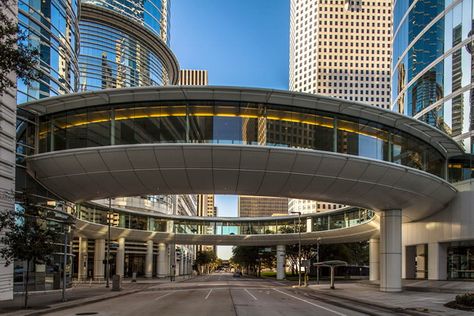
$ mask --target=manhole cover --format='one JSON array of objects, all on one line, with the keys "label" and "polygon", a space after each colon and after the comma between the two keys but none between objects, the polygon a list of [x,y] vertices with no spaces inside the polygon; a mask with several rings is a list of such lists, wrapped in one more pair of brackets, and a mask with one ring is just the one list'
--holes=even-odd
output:
[{"label": "manhole cover", "polygon": [[79,313],[74,314],[76,315],[95,315],[99,313],[97,312],[83,312]]}]

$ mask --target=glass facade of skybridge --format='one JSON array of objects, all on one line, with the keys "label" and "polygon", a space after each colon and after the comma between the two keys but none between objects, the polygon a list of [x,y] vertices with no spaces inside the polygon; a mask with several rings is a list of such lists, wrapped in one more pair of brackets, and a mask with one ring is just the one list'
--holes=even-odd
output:
[{"label": "glass facade of skybridge", "polygon": [[185,101],[181,102],[162,102],[115,104],[97,107],[82,108],[41,116],[39,130],[39,153],[89,147],[131,144],[172,143],[194,143],[235,144],[285,147],[318,150],[360,156],[394,163],[425,171],[444,178],[446,165],[444,156],[430,144],[400,130],[368,120],[306,108],[267,104],[231,101],[226,102]]},{"label": "glass facade of skybridge", "polygon": [[[110,219],[111,226],[121,228],[161,232],[170,232],[182,234],[198,234],[205,235],[211,233],[215,235],[250,235],[298,233],[298,216],[282,216],[259,218],[200,218],[173,216],[157,214],[150,214],[114,209],[110,212],[107,207],[94,204],[77,204],[78,219],[98,224],[107,225],[107,218]],[[361,208],[353,207],[335,211],[317,214],[304,214],[301,218],[301,232],[308,232],[308,223],[312,225],[309,231],[314,232],[353,227],[371,221],[375,215],[374,211]],[[311,217],[311,221],[306,220]]]}]

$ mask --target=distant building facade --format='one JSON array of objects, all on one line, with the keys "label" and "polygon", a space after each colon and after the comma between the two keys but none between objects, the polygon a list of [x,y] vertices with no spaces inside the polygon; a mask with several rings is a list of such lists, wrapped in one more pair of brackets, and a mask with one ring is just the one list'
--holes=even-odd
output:
[{"label": "distant building facade", "polygon": [[179,73],[179,85],[208,85],[208,71],[206,70],[199,70],[181,69]]},{"label": "distant building facade", "polygon": [[247,196],[239,196],[238,203],[238,217],[258,217],[269,216],[288,215],[288,199],[286,198],[265,197]]}]

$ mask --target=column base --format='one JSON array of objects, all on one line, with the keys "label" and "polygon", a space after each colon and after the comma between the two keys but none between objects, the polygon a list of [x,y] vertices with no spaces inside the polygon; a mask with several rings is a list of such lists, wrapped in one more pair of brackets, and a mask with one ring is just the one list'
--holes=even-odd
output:
[{"label": "column base", "polygon": [[379,290],[382,292],[401,292],[404,290],[401,288],[392,288],[384,287],[383,289],[381,286]]}]

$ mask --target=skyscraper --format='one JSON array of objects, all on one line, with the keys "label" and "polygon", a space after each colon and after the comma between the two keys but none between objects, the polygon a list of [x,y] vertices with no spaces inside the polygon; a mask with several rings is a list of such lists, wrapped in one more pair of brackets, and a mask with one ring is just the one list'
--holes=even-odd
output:
[{"label": "skyscraper", "polygon": [[[208,70],[181,69],[179,73],[179,85],[208,85]],[[206,217],[213,217],[217,216],[217,208],[215,205],[215,196],[212,194],[198,194],[197,197],[197,216]],[[208,245],[199,245],[197,250],[204,251],[212,251],[216,252],[216,246]],[[201,227],[199,228],[206,230],[198,233],[205,234],[214,234],[214,229],[210,226],[205,228]]]},{"label": "skyscraper", "polygon": [[[39,3],[26,0],[21,0],[16,8],[10,8],[13,16],[18,15],[19,29],[28,36],[28,44],[39,51],[38,78],[26,85],[19,79],[17,83],[16,102],[14,98],[15,90],[6,94],[0,99],[4,115],[12,120],[7,127],[6,120],[1,124],[5,135],[12,133],[14,142],[16,135],[16,149],[8,153],[17,156],[7,160],[14,162],[8,166],[14,169],[16,161],[16,177],[13,171],[8,183],[2,184],[3,203],[12,207],[15,197],[12,192],[34,196],[34,203],[45,205],[52,200],[52,195],[39,185],[26,171],[26,157],[37,152],[39,146],[38,137],[44,140],[46,136],[37,132],[40,127],[36,125],[35,114],[20,108],[16,109],[16,105],[33,100],[82,91],[124,87],[173,84],[177,82],[179,66],[175,57],[169,48],[168,20],[169,0],[134,1],[90,1],[46,0]],[[4,276],[3,265],[0,269],[0,300],[10,297],[13,283],[11,279],[11,267]],[[36,278],[33,290],[51,289],[51,285],[44,281],[44,272],[34,271]],[[179,212],[190,209],[191,215],[195,215],[195,203],[191,197],[177,206]],[[104,132],[109,133],[102,126],[94,131],[88,130],[100,140]],[[60,255],[58,253],[51,261],[51,265],[58,264]],[[65,145],[64,139],[57,139],[55,143],[58,147]],[[24,207],[21,199],[16,198],[17,207]],[[131,131],[124,126],[117,129],[118,134],[122,127],[126,133]],[[6,145],[2,147],[1,156],[6,158],[7,152],[2,152]],[[68,146],[77,146],[80,142],[71,142]],[[8,168],[4,167],[5,174],[1,177],[6,179]],[[56,122],[59,129],[65,122]],[[65,205],[61,202],[53,205]],[[21,267],[21,263],[14,264]]]},{"label": "skyscraper", "polygon": [[451,181],[467,180],[472,178],[472,163],[473,143],[472,139],[474,123],[472,112],[474,107],[472,83],[474,82],[474,60],[472,52],[472,32],[473,22],[472,3],[467,1],[461,1],[446,7],[444,1],[436,0],[421,0],[412,6],[397,1],[394,8],[392,80],[394,84],[392,91],[392,110],[414,117],[440,129],[454,138],[466,151],[466,156],[452,158],[449,167],[449,177]]},{"label": "skyscraper", "polygon": [[238,203],[238,215],[241,217],[256,217],[269,216],[288,215],[288,199],[286,198],[267,197],[247,196],[239,196]]},{"label": "skyscraper", "polygon": [[181,69],[179,75],[179,85],[208,85],[208,71],[206,70],[197,70],[185,69]]},{"label": "skyscraper", "polygon": [[[168,61],[175,58],[169,50],[162,48],[168,44],[167,18],[169,2],[165,0],[146,1],[145,7],[143,2],[125,2],[127,6],[118,1],[95,1],[84,1],[81,6],[80,29],[80,52],[79,57],[80,79],[80,90],[85,91],[112,88],[176,84],[178,79],[178,68]],[[148,12],[144,8],[160,8],[152,17],[152,12]]]},{"label": "skyscraper", "polygon": [[[0,183],[0,193],[2,197],[0,200],[0,212],[14,208],[15,174],[15,131],[16,109],[16,101],[15,99],[16,89],[12,88],[0,95],[0,110],[2,114],[2,118],[0,125],[4,136],[0,140],[0,168],[1,172]],[[5,260],[0,259],[0,301],[13,299],[13,266],[5,267]],[[16,8],[14,7],[5,12],[7,16],[11,16],[12,20],[16,19]],[[10,80],[15,80],[15,75],[12,73],[9,77]]]},{"label": "skyscraper", "polygon": [[[206,217],[217,217],[217,208],[215,205],[215,194],[198,194],[197,197],[197,216]],[[214,234],[214,227],[211,226],[203,227],[202,226],[198,228],[205,231],[198,232],[201,234],[207,234],[211,235]],[[214,251],[216,253],[216,245],[199,245],[198,250]]]},{"label": "skyscraper", "polygon": [[360,0],[325,0],[319,1],[291,0],[290,23],[290,90],[304,92],[320,94],[349,100],[362,102],[389,109],[390,101],[390,89],[391,15],[391,0],[383,0],[368,1]]},{"label": "skyscraper", "polygon": [[[362,0],[327,0],[317,1],[291,0],[290,17],[290,63],[289,84],[290,90],[318,94],[371,104],[383,108],[389,108],[390,102],[390,82],[391,22],[391,1],[387,0],[366,1]],[[341,205],[313,201],[297,200],[290,200],[290,211],[312,212],[330,210],[340,207]],[[341,130],[341,141],[339,145],[344,152],[352,150],[348,146],[348,136]],[[352,139],[351,143],[361,147],[357,140]]]},{"label": "skyscraper", "polygon": [[[391,103],[392,110],[418,119],[441,130],[455,139],[464,150],[465,154],[450,158],[447,171],[448,179],[463,195],[471,197],[474,190],[472,179],[474,175],[473,142],[474,118],[473,114],[474,104],[474,76],[473,33],[474,19],[472,1],[467,0],[461,1],[421,0],[413,2],[397,1],[394,4],[393,29],[392,86]],[[404,231],[417,233],[403,235],[403,241],[407,267],[404,272],[406,278],[453,279],[472,279],[469,273],[474,267],[471,258],[474,250],[472,238],[463,235],[463,225],[471,225],[472,207],[456,207],[450,212],[442,212],[429,220],[439,223],[445,217],[455,229],[445,232],[440,225],[430,230],[428,243],[427,237],[417,234],[427,223],[410,223],[405,225]],[[433,266],[444,267],[440,272],[429,271]],[[420,164],[427,163],[427,159],[420,157]]]}]

